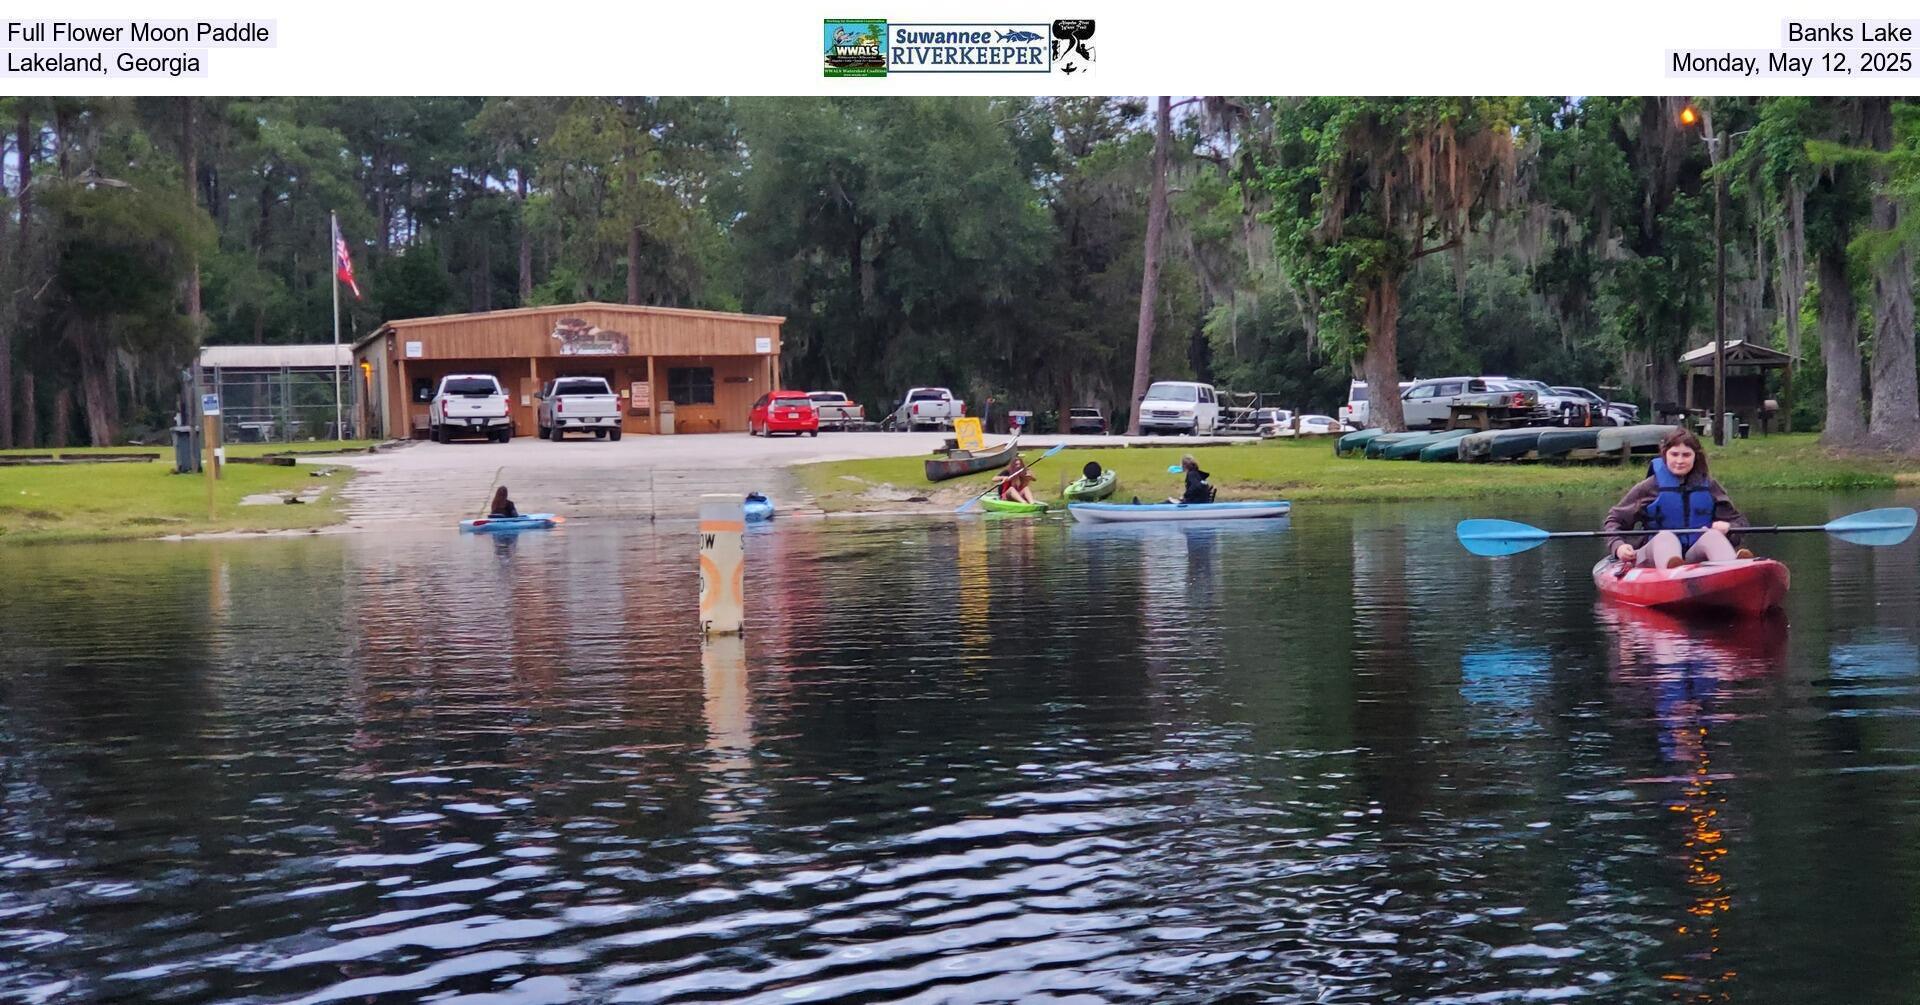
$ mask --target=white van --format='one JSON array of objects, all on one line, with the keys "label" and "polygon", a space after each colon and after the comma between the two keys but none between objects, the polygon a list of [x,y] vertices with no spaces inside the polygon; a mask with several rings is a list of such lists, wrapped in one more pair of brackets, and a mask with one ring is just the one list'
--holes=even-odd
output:
[{"label": "white van", "polygon": [[1213,434],[1219,423],[1220,408],[1215,389],[1211,384],[1179,381],[1161,381],[1152,383],[1140,404],[1140,429],[1143,434],[1164,433]]}]

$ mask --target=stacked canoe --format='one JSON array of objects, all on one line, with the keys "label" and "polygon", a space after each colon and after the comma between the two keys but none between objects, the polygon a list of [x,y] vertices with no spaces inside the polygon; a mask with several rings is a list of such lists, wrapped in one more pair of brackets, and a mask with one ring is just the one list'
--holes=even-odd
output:
[{"label": "stacked canoe", "polygon": [[1618,455],[1623,451],[1649,454],[1676,427],[1664,425],[1638,425],[1622,427],[1529,427],[1485,431],[1455,430],[1390,433],[1369,429],[1343,435],[1336,440],[1335,451],[1340,456],[1361,455],[1371,458],[1436,462],[1506,460],[1523,458],[1558,459]]}]

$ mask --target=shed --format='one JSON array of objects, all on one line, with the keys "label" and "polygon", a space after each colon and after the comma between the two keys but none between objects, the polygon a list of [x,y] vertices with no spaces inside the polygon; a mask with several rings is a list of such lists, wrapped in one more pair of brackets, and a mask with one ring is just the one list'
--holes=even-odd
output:
[{"label": "shed", "polygon": [[221,437],[228,442],[288,442],[297,440],[338,438],[334,427],[337,385],[339,412],[346,434],[352,434],[358,409],[351,373],[353,352],[347,345],[321,344],[287,345],[219,345],[203,347],[198,358],[197,381],[203,393],[218,394],[221,404]]},{"label": "shed", "polygon": [[592,302],[388,321],[355,344],[352,351],[368,428],[378,435],[403,438],[424,427],[437,382],[448,374],[492,374],[508,389],[516,435],[533,435],[537,427],[534,394],[556,377],[596,376],[605,378],[622,400],[623,433],[659,433],[661,404],[674,403],[676,432],[744,431],[755,398],[778,387],[782,317],[687,309]]},{"label": "shed", "polygon": [[[1726,408],[1751,425],[1760,428],[1766,400],[1765,371],[1772,369],[1784,370],[1784,397],[1791,400],[1795,358],[1786,352],[1736,339],[1725,343],[1726,386],[1725,391]],[[1685,407],[1689,413],[1712,409],[1715,344],[1709,343],[1680,356],[1685,378]],[[1782,408],[1779,412],[1784,432],[1791,432],[1791,408]]]}]

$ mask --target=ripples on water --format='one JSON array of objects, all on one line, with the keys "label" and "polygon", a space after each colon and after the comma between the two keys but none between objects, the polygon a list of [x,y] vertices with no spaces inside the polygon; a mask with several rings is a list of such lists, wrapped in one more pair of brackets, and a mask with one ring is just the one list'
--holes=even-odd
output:
[{"label": "ripples on water", "polygon": [[1450,538],[1457,508],[1302,508],[1292,527],[1080,528],[1032,520],[788,523],[750,535],[749,636],[703,649],[695,638],[692,529],[626,534],[603,524],[501,541],[441,535],[12,551],[0,598],[0,999],[28,1001],[673,1002],[1903,1000],[1915,955],[1903,933],[1915,868],[1916,546],[1873,552],[1804,539],[1779,542],[1796,576],[1789,618],[1712,633],[1593,604],[1587,549],[1552,547],[1494,564],[1464,556]]}]

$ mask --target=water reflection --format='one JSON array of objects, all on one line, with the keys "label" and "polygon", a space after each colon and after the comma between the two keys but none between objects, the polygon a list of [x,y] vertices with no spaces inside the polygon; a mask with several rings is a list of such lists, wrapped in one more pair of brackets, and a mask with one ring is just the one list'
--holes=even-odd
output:
[{"label": "water reflection", "polygon": [[1322,507],[1288,527],[1084,528],[1037,520],[792,522],[749,532],[747,635],[701,644],[695,626],[693,534],[585,525],[516,538],[338,538],[177,546],[20,550],[0,606],[0,997],[173,1002],[406,1000],[641,1001],[1649,1001],[1694,994],[1796,1003],[1898,1000],[1920,958],[1896,924],[1920,875],[1914,548],[1838,561],[1812,540],[1782,545],[1796,572],[1791,628],[1706,632],[1592,604],[1589,549],[1546,550],[1503,564],[1462,561],[1449,533],[1461,507]]}]

